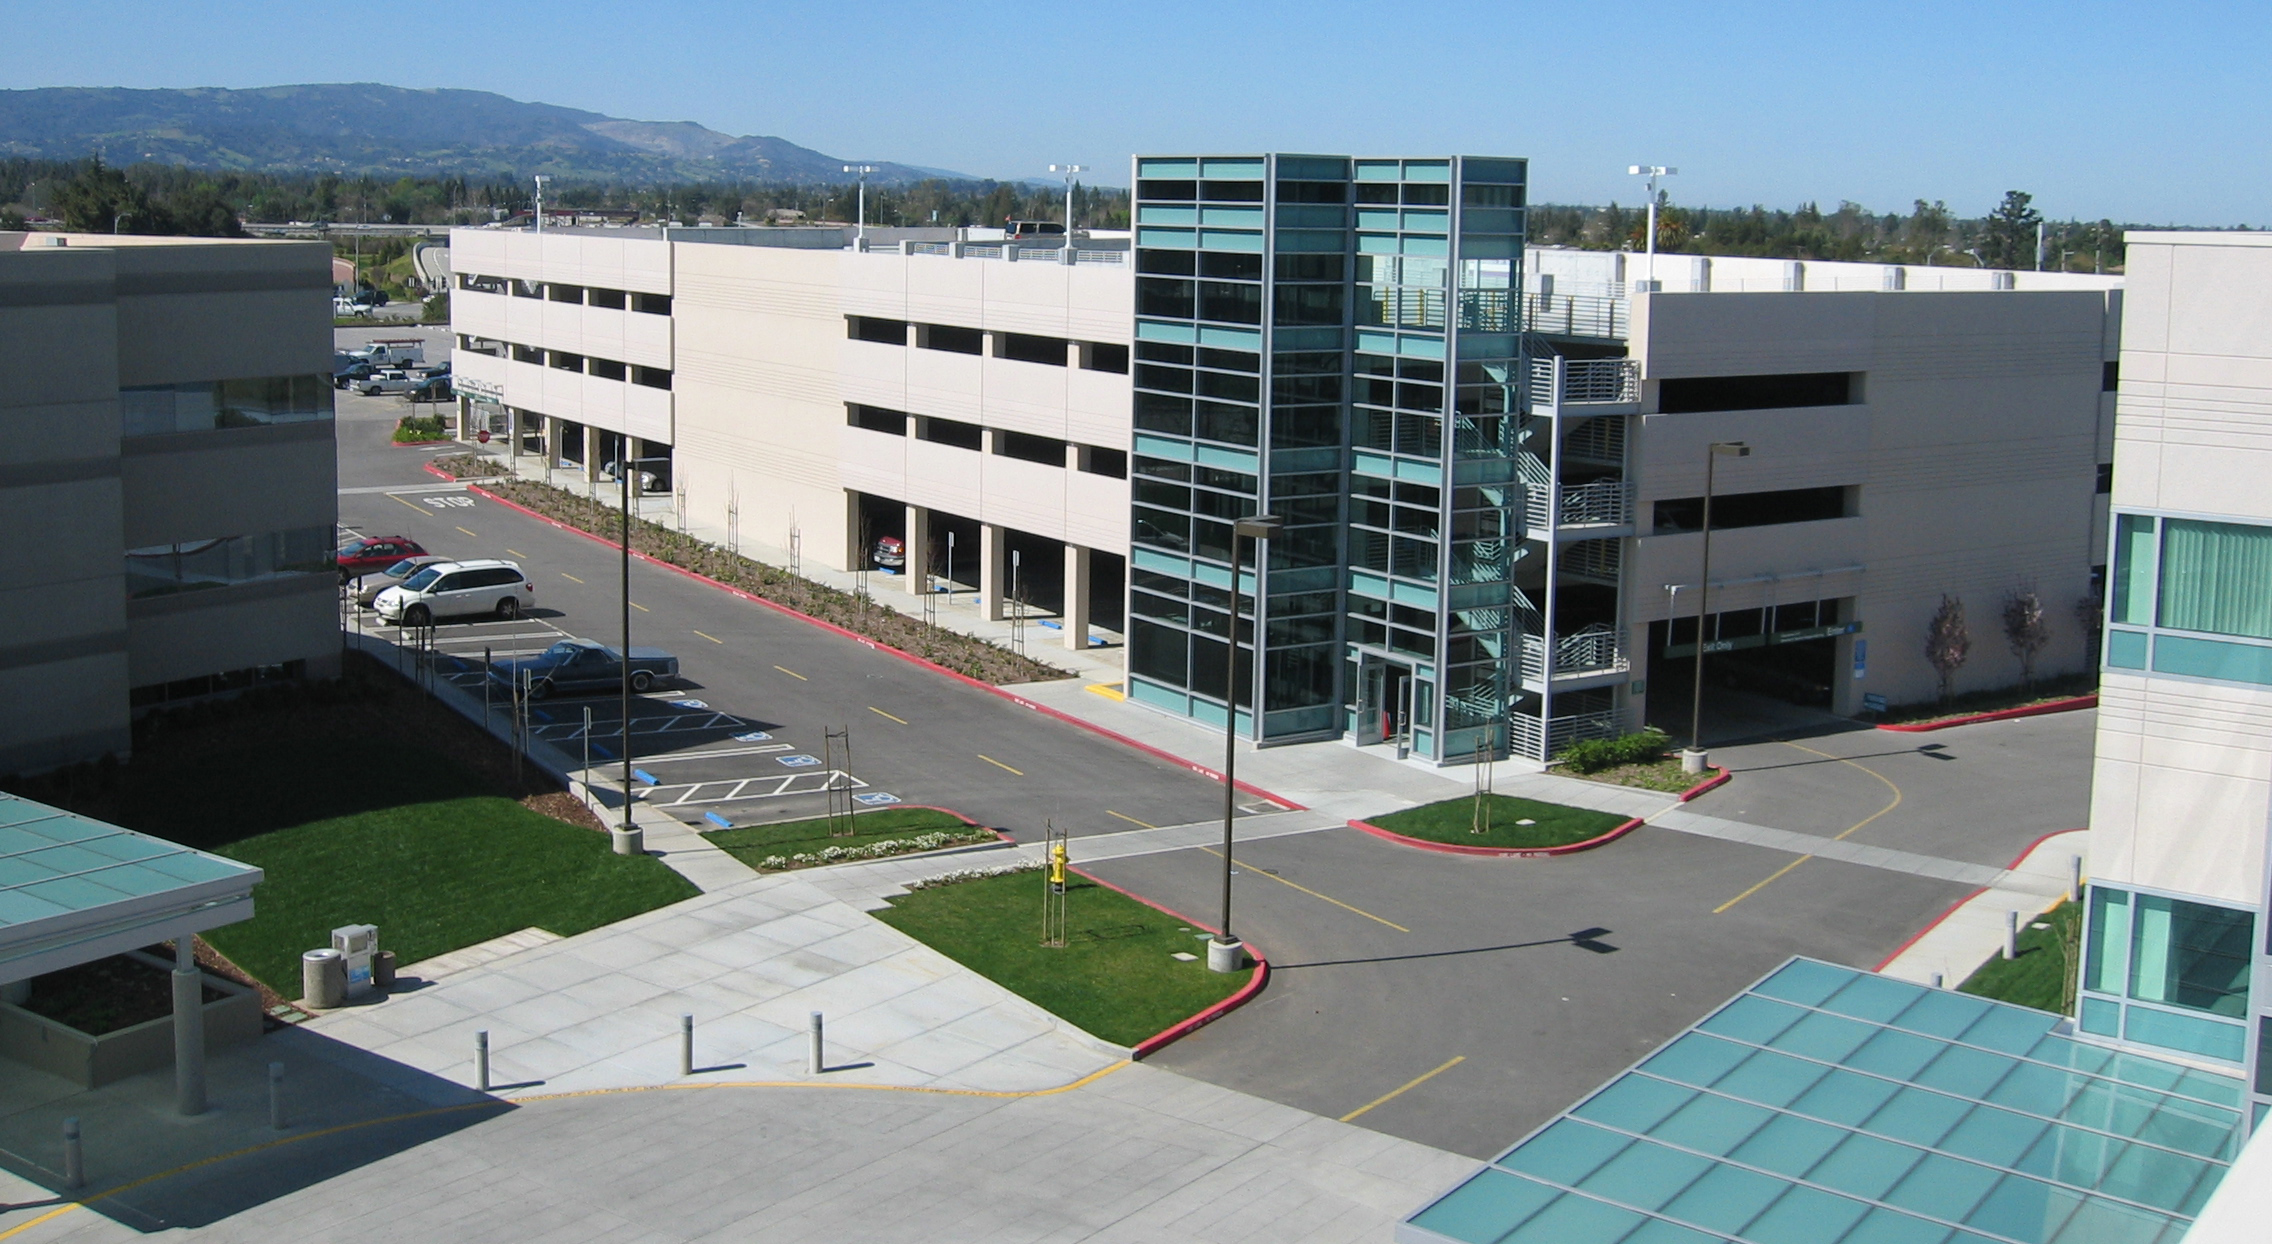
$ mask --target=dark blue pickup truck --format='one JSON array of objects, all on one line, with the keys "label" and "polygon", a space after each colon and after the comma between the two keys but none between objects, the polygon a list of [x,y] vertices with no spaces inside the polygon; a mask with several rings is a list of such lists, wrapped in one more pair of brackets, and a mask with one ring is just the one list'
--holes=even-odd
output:
[{"label": "dark blue pickup truck", "polygon": [[[567,639],[533,656],[495,661],[492,676],[509,686],[526,678],[530,697],[541,699],[557,691],[607,689],[620,687],[622,678],[619,650],[588,639]],[[658,681],[679,678],[679,661],[662,649],[634,647],[631,651],[631,686],[634,691],[645,692]]]}]

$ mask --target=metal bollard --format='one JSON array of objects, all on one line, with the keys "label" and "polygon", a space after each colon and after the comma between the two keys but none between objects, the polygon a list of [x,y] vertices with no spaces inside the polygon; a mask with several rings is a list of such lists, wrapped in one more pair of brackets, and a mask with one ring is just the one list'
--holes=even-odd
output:
[{"label": "metal bollard", "polygon": [[694,1068],[694,1022],[692,1014],[681,1014],[680,1076],[692,1076]]},{"label": "metal bollard", "polygon": [[2080,902],[2083,891],[2083,858],[2079,854],[2070,856],[2068,898],[2069,902]]},{"label": "metal bollard", "polygon": [[2007,911],[2004,943],[2001,957],[2006,960],[2016,959],[2018,952],[2019,913],[2015,911]]},{"label": "metal bollard", "polygon": [[284,1100],[284,1063],[271,1061],[268,1065],[269,1108],[269,1124],[272,1130],[283,1131],[286,1127]]},{"label": "metal bollard", "polygon": [[809,1014],[809,1030],[808,1073],[817,1075],[824,1071],[823,1047],[823,1016],[821,1012],[816,1011]]},{"label": "metal bollard", "polygon": [[84,1164],[80,1131],[80,1121],[76,1116],[63,1119],[64,1171],[66,1187],[75,1189],[85,1186]]},{"label": "metal bollard", "polygon": [[1940,990],[1944,988],[1944,973],[1936,971],[1932,973],[1930,983],[1932,988],[1936,990]]},{"label": "metal bollard", "polygon": [[485,1093],[491,1088],[489,1037],[488,1030],[480,1030],[475,1034],[476,1050],[476,1089]]}]

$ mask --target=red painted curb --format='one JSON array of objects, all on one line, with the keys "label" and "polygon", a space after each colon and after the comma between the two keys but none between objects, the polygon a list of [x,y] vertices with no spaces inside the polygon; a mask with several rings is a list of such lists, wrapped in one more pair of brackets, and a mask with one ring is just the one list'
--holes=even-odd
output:
[{"label": "red painted curb", "polygon": [[[1055,719],[1086,730],[1218,782],[1222,781],[1223,773],[1050,706],[1036,703],[1001,687],[968,676],[928,660],[702,574],[634,550],[630,554],[638,560],[701,582],[737,597],[832,632],[880,652],[894,656]],[[532,510],[475,484],[467,484],[468,490],[553,526],[614,548],[621,548],[617,543]],[[1266,799],[1290,811],[1306,810],[1306,806],[1244,781],[1233,781],[1237,789]],[[426,469],[441,477],[452,479],[428,462]]]},{"label": "red painted curb", "polygon": [[1579,842],[1544,848],[1503,848],[1464,846],[1421,839],[1399,834],[1362,820],[1351,819],[1348,823],[1351,827],[1383,839],[1425,850],[1456,855],[1530,859],[1565,855],[1592,849],[1617,840],[1645,823],[1644,818],[1634,818],[1596,837]]},{"label": "red painted curb", "polygon": [[1732,780],[1732,771],[1720,766],[1714,776],[1701,782],[1681,793],[1678,798],[1683,803],[1693,800]]},{"label": "red painted curb", "polygon": [[[1986,892],[1989,887],[1979,887],[1955,901],[1937,917],[1906,939],[1873,967],[1872,972],[1882,972],[1884,968],[1969,902]],[[2037,837],[2014,858],[2011,864],[2006,866],[2006,871],[2014,868],[2049,838],[2077,831],[2076,829],[2050,831]]]},{"label": "red painted curb", "polygon": [[[1169,1044],[1213,1022],[1244,1004],[1261,991],[1269,977],[1268,959],[1253,953],[1250,943],[1248,949],[1254,960],[1253,974],[1247,984],[1230,996],[1132,1046],[1131,1060],[1139,1061]],[[1068,870],[1194,927],[1213,933],[1220,932],[1216,927],[1194,919],[1079,868],[1068,865]]]},{"label": "red painted curb", "polygon": [[2029,717],[2097,707],[2099,700],[2098,694],[2093,694],[2041,704],[1922,723],[1906,724],[1878,724],[1874,728],[1879,730],[1905,733],[1924,732],[1972,724]]}]

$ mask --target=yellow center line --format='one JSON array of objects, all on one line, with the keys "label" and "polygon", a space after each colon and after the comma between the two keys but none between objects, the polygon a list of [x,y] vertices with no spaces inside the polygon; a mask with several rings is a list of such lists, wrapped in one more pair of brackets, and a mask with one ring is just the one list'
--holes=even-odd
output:
[{"label": "yellow center line", "polygon": [[635,601],[629,601],[628,604],[633,608],[643,612],[652,612],[646,606],[642,605]]},{"label": "yellow center line", "polygon": [[1151,824],[1106,808],[1106,814],[1146,829],[1155,829],[1159,827]]},{"label": "yellow center line", "polygon": [[526,557],[530,555],[523,552],[508,547],[506,551],[516,557]]},{"label": "yellow center line", "polygon": [[722,645],[723,641],[714,636],[694,629],[693,633],[711,642]]},{"label": "yellow center line", "polygon": [[422,515],[427,515],[431,512],[396,494],[390,493],[386,495],[418,513]]},{"label": "yellow center line", "polygon": [[[1839,833],[1831,840],[1841,841],[1899,807],[1903,800],[1903,793],[1897,784],[1876,771],[1851,760],[1791,742],[1778,740],[1783,745],[1852,767],[1870,775],[1892,791],[1894,797],[1888,804]],[[1721,914],[1816,856],[1810,853],[1799,857],[1740,894],[1714,909],[1712,914]]]},{"label": "yellow center line", "polygon": [[477,534],[461,526],[455,528],[470,537],[479,538]]},{"label": "yellow center line", "polygon": [[[1252,873],[1275,881],[1401,932],[1410,933],[1410,929],[1339,900],[1306,887],[1270,872],[1259,869],[1250,863],[1247,868]],[[1221,859],[1221,853],[1215,849],[1203,846],[1197,849]]]},{"label": "yellow center line", "polygon": [[566,572],[561,572],[562,577],[566,578],[573,582],[582,584],[586,581]]},{"label": "yellow center line", "polygon": [[988,1090],[863,1083],[807,1081],[742,1081],[686,1082],[522,1096],[516,1098],[492,1097],[477,1101],[404,1113],[312,1130],[299,1135],[258,1143],[163,1170],[61,1205],[37,1217],[0,1232],[0,1240],[11,1239],[70,1212],[182,1174],[244,1157],[312,1140],[388,1124],[478,1110],[591,1097],[651,1092],[732,1089],[827,1089],[1012,1099],[1051,1096],[1077,1091],[1131,1065],[1126,1058],[1070,1082],[1046,1088],[1029,1090]]},{"label": "yellow center line", "polygon": [[1340,1122],[1350,1122],[1371,1110],[1389,1101],[1464,1061],[1464,1056],[1455,1056],[1432,1070],[1408,1082],[1394,1090],[1339,1118]]},{"label": "yellow center line", "polygon": [[1019,776],[1024,776],[1023,771],[979,753],[978,758],[1006,771]]},{"label": "yellow center line", "polygon": [[869,711],[900,724],[910,724],[907,720],[874,706],[868,706]]},{"label": "yellow center line", "polygon": [[773,665],[776,670],[801,681],[810,681],[805,676],[778,665]]}]

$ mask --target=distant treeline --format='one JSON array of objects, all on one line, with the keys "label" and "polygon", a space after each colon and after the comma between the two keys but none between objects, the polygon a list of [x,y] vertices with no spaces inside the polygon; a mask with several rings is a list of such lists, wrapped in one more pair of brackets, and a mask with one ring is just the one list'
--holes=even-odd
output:
[{"label": "distant treeline", "polygon": [[[0,160],[0,228],[29,216],[46,215],[82,230],[223,235],[234,229],[231,215],[249,223],[481,224],[531,209],[533,185],[525,181],[473,181],[463,178],[382,178],[214,171],[151,163],[110,169],[97,161]],[[638,211],[640,219],[761,223],[779,217],[851,222],[858,208],[857,186],[788,186],[735,182],[647,188],[599,184],[547,184],[547,206]],[[907,185],[870,185],[866,195],[867,222],[886,225],[999,226],[1007,219],[1062,220],[1064,190],[1026,184],[938,179]],[[1126,191],[1079,186],[1074,197],[1077,224],[1085,228],[1127,228],[1130,208]]]},{"label": "distant treeline", "polygon": [[[1695,208],[1666,204],[1659,210],[1657,247],[1660,252],[1752,256],[1813,260],[2024,268],[2035,267],[2036,225],[2044,223],[2044,268],[2081,272],[2119,272],[2123,262],[2122,231],[2128,227],[2108,220],[2042,222],[2025,193],[2012,190],[1994,210],[1978,218],[1960,218],[1943,202],[1915,201],[1909,214],[1875,213],[1857,203],[1845,202],[1828,214],[1811,202],[1792,210]],[[1647,229],[1646,204],[1628,208],[1614,204],[1604,207],[1533,205],[1528,222],[1531,243],[1595,249],[1644,249]]]}]

